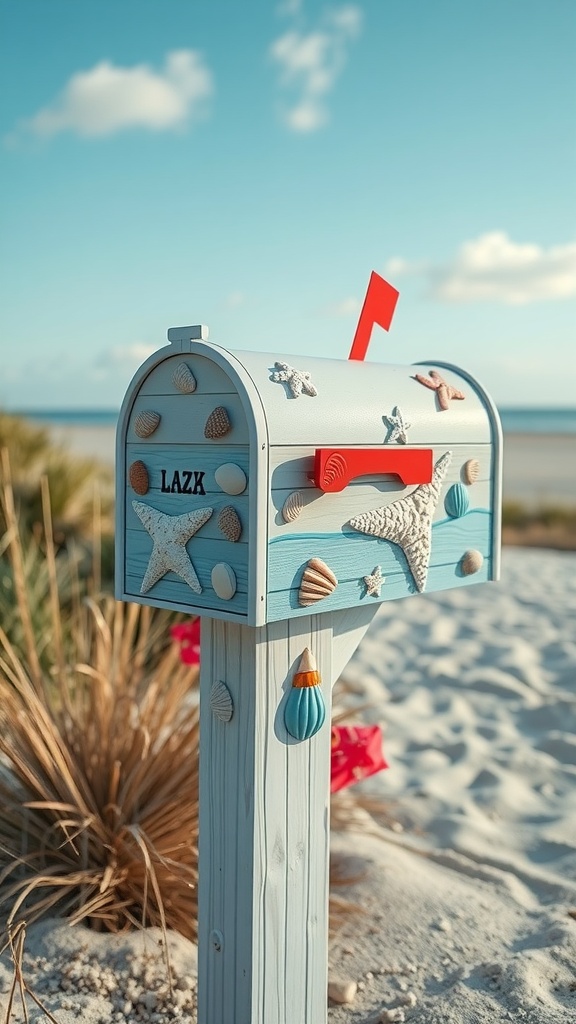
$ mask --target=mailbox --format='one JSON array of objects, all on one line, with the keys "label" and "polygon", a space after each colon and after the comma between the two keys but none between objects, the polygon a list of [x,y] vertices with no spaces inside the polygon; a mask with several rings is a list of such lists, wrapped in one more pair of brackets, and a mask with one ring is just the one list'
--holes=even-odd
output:
[{"label": "mailbox", "polygon": [[274,353],[230,351],[208,341],[206,327],[183,327],[168,331],[169,345],[152,355],[135,374],[121,410],[117,443],[117,526],[118,560],[117,593],[120,598],[254,626],[320,612],[354,608],[423,591],[436,591],[499,577],[501,442],[499,418],[488,395],[469,374],[445,363],[429,361],[415,367]]}]

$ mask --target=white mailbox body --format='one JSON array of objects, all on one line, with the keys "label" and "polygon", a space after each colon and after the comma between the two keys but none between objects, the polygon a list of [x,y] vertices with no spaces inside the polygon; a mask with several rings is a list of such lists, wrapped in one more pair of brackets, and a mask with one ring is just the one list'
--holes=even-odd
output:
[{"label": "white mailbox body", "polygon": [[[254,626],[316,612],[349,609],[422,591],[435,591],[499,578],[502,434],[497,413],[486,392],[465,371],[432,360],[414,367],[254,352],[232,352],[203,340],[190,340],[191,328],[170,330],[171,345],[153,354],[136,373],[122,406],[117,437],[117,597]],[[330,570],[313,609],[301,588],[307,565],[317,558]],[[177,529],[166,517],[184,516],[193,512],[188,540],[175,538],[177,563],[161,547],[168,528]],[[341,490],[330,490],[342,472],[346,481]],[[418,468],[426,463],[431,471],[420,478]],[[407,466],[409,485],[399,477]]]}]

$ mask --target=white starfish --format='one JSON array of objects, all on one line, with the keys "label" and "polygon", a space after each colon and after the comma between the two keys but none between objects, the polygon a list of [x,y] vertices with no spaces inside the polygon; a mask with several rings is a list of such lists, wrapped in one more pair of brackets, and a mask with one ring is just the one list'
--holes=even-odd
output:
[{"label": "white starfish", "polygon": [[432,481],[419,486],[408,495],[389,504],[367,512],[355,517],[349,521],[349,525],[360,532],[391,541],[401,547],[406,557],[411,572],[419,592],[423,591],[425,587],[431,548],[432,517],[439,499],[442,483],[451,460],[452,452],[447,452],[435,464]]},{"label": "white starfish", "polygon": [[271,379],[274,382],[278,382],[287,383],[293,397],[298,398],[302,392],[313,397],[318,394],[317,390],[311,380],[311,373],[304,371],[300,371],[283,362],[275,361],[276,370],[272,372]]},{"label": "white starfish", "polygon": [[381,566],[376,566],[371,575],[364,576],[364,582],[367,588],[367,596],[375,596],[380,597],[381,586],[385,583],[385,577],[382,576]]},{"label": "white starfish", "polygon": [[147,569],[142,583],[140,593],[144,594],[169,571],[173,571],[187,582],[194,592],[198,594],[202,593],[202,588],[186,548],[186,543],[212,515],[213,508],[203,508],[176,516],[167,515],[139,501],[132,501],[134,510],[153,540],[154,544]]},{"label": "white starfish", "polygon": [[386,415],[382,418],[387,421],[391,431],[387,439],[387,443],[391,443],[395,441],[405,444],[407,441],[407,432],[411,425],[409,422],[405,421],[400,409],[396,406],[391,415]]}]

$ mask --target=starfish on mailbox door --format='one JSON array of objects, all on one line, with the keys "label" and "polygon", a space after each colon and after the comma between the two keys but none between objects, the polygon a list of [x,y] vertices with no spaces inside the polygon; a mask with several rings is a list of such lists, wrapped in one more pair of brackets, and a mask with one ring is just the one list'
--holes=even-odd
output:
[{"label": "starfish on mailbox door", "polygon": [[414,374],[414,379],[428,388],[436,391],[440,408],[441,410],[445,411],[449,409],[449,402],[451,399],[464,400],[465,396],[461,391],[446,383],[440,374],[435,370],[430,370],[429,377],[419,374]]},{"label": "starfish on mailbox door", "polygon": [[202,594],[202,588],[186,548],[186,543],[211,516],[213,512],[213,508],[202,508],[176,516],[169,515],[139,501],[132,501],[134,510],[153,540],[154,544],[147,569],[141,587],[141,594],[145,593],[171,570],[184,579],[195,593]]}]

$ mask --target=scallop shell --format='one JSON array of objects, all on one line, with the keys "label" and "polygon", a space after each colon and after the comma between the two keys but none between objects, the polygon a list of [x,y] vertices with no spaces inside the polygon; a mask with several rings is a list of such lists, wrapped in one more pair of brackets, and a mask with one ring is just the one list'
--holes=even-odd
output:
[{"label": "scallop shell", "polygon": [[206,422],[204,432],[204,436],[209,439],[217,439],[226,435],[229,431],[231,426],[227,411],[224,407],[220,406],[213,410]]},{"label": "scallop shell", "polygon": [[347,465],[346,459],[339,453],[334,453],[328,457],[324,466],[323,479],[324,483],[329,484],[333,483],[337,479],[342,479],[346,477]]},{"label": "scallop shell", "polygon": [[240,494],[246,489],[247,481],[246,473],[237,465],[233,463],[226,463],[221,465],[215,470],[214,475],[215,480],[219,487],[226,493],[232,495],[236,495]]},{"label": "scallop shell", "polygon": [[143,461],[137,460],[130,465],[129,472],[129,481],[132,488],[138,495],[145,495],[149,489],[149,477],[147,468]]},{"label": "scallop shell", "polygon": [[237,586],[236,576],[232,568],[229,564],[222,562],[215,565],[212,570],[211,579],[213,588],[218,597],[224,600],[230,600],[236,592]]},{"label": "scallop shell", "polygon": [[476,459],[469,459],[464,465],[462,469],[462,474],[464,482],[469,485],[475,483],[479,476],[480,470],[480,462]]},{"label": "scallop shell", "polygon": [[215,681],[211,688],[209,700],[211,710],[214,716],[221,721],[226,723],[230,721],[234,712],[234,704],[229,690],[223,682],[219,681]]},{"label": "scallop shell", "polygon": [[303,508],[303,503],[302,494],[298,491],[293,491],[286,499],[283,505],[281,512],[284,522],[288,523],[297,519],[301,513]]},{"label": "scallop shell", "polygon": [[460,566],[463,574],[467,576],[474,574],[480,570],[484,561],[482,553],[474,549],[466,551],[461,560]]},{"label": "scallop shell", "polygon": [[154,433],[158,426],[161,420],[160,414],[154,410],[143,410],[136,418],[134,425],[135,434],[144,439]]},{"label": "scallop shell", "polygon": [[229,541],[233,542],[237,542],[241,535],[242,529],[242,525],[238,515],[234,507],[230,505],[223,508],[219,513],[217,522],[220,530]]},{"label": "scallop shell", "polygon": [[331,569],[320,558],[313,558],[306,564],[299,589],[299,603],[302,607],[311,605],[330,595],[337,588],[338,581]]},{"label": "scallop shell", "polygon": [[452,518],[458,518],[464,516],[468,510],[469,506],[469,499],[466,487],[461,483],[455,483],[447,492],[444,503],[445,509],[448,515]]},{"label": "scallop shell", "polygon": [[175,387],[181,392],[187,394],[193,393],[196,389],[197,385],[196,379],[185,362],[180,362],[176,367],[172,376],[172,381]]}]

